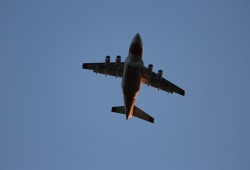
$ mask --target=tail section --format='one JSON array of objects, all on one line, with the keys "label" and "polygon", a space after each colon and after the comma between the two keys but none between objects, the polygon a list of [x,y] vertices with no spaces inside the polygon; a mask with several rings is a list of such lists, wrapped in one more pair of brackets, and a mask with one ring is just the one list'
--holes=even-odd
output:
[{"label": "tail section", "polygon": [[122,114],[125,114],[125,107],[123,106],[119,106],[117,107],[112,107],[112,110],[110,111]]},{"label": "tail section", "polygon": [[[134,107],[133,112],[133,116],[137,117],[138,118],[142,119],[149,122],[154,123],[154,118],[149,115],[135,106]],[[115,107],[112,107],[112,112],[120,113],[121,114],[125,114],[125,107],[123,106],[119,106]]]},{"label": "tail section", "polygon": [[133,116],[135,116],[136,117],[152,123],[154,123],[154,118],[149,115],[135,106],[134,107]]}]

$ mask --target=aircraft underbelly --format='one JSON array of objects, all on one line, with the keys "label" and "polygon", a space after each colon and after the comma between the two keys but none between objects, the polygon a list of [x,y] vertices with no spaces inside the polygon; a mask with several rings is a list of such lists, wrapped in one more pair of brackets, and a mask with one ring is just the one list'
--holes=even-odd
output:
[{"label": "aircraft underbelly", "polygon": [[122,85],[124,97],[124,103],[127,120],[133,116],[133,109],[135,104],[136,98],[138,94],[140,89],[141,79],[141,73],[140,68],[132,66],[126,66],[125,71],[123,77]]}]

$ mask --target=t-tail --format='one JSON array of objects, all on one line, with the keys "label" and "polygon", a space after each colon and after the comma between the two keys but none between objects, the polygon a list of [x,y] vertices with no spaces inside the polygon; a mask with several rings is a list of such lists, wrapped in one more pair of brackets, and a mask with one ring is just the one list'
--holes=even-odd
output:
[{"label": "t-tail", "polygon": [[[133,111],[133,116],[144,120],[149,122],[154,123],[154,118],[149,115],[137,107],[135,105]],[[115,107],[112,107],[112,112],[123,114],[127,114],[125,112],[125,107],[123,106],[119,106]],[[128,120],[128,117],[127,118]]]}]

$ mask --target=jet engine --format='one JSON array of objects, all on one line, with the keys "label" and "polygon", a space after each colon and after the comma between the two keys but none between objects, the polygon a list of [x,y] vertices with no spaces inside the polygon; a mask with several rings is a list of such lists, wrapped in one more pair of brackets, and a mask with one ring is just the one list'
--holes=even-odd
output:
[{"label": "jet engine", "polygon": [[157,80],[160,81],[161,81],[163,72],[162,70],[159,70],[157,76]]},{"label": "jet engine", "polygon": [[105,64],[107,67],[110,63],[110,56],[106,56],[105,60]]},{"label": "jet engine", "polygon": [[106,77],[108,73],[108,70],[110,62],[110,56],[106,56],[105,60],[106,72]]},{"label": "jet engine", "polygon": [[150,72],[150,76],[151,74],[153,69],[153,65],[151,63],[150,65],[149,63],[148,68]]},{"label": "jet engine", "polygon": [[150,83],[151,76],[152,74],[153,66],[154,65],[150,64],[148,66],[149,73],[148,84],[149,87]]},{"label": "jet engine", "polygon": [[115,63],[116,65],[116,79],[118,76],[118,72],[121,61],[121,56],[117,56],[116,59]]},{"label": "jet engine", "polygon": [[116,59],[116,66],[120,66],[119,65],[121,61],[121,56],[117,56]]}]

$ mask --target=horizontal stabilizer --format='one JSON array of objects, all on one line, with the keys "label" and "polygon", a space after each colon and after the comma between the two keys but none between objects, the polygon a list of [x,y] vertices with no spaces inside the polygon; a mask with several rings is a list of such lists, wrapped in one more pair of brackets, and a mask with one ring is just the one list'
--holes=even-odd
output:
[{"label": "horizontal stabilizer", "polygon": [[149,115],[135,106],[134,105],[134,109],[133,116],[134,116],[138,118],[142,119],[149,122],[154,123],[154,118]]},{"label": "horizontal stabilizer", "polygon": [[[134,105],[133,116],[134,116],[138,118],[142,119],[149,122],[154,123],[154,118],[149,115],[135,106]],[[118,106],[116,107],[112,107],[112,110],[110,111],[122,114],[125,114],[125,110],[124,106]]]},{"label": "horizontal stabilizer", "polygon": [[118,113],[125,114],[125,111],[124,106],[119,106],[117,107],[112,107],[112,110],[110,111]]}]

